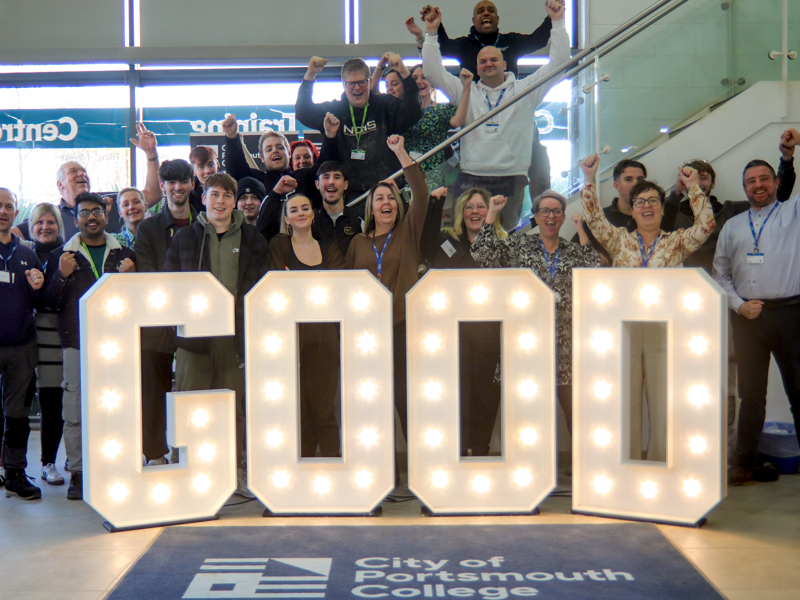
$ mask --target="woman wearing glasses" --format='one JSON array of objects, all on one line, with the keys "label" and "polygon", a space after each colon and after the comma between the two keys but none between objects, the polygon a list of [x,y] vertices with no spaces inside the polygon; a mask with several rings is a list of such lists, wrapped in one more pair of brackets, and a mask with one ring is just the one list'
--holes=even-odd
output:
[{"label": "woman wearing glasses", "polygon": [[[600,158],[595,154],[587,157],[581,165],[584,175],[582,202],[588,225],[597,240],[610,255],[613,267],[654,268],[681,267],[685,259],[703,245],[716,227],[710,202],[701,189],[697,169],[682,166],[679,170],[681,180],[689,195],[690,205],[694,215],[694,226],[667,233],[660,228],[664,213],[665,191],[655,183],[644,180],[637,183],[630,191],[632,217],[636,223],[636,230],[632,232],[609,224],[600,206],[595,189],[595,180]],[[649,323],[639,322],[628,325],[630,345],[630,451],[632,460],[666,461],[666,404],[667,400],[666,359],[667,348],[666,329],[662,323]],[[648,405],[648,441],[645,455],[642,448],[642,405],[645,397]]]},{"label": "woman wearing glasses", "polygon": [[520,267],[529,268],[554,291],[556,306],[557,346],[557,398],[564,412],[570,435],[572,426],[572,351],[571,319],[572,315],[572,269],[584,267],[600,267],[601,257],[592,247],[583,226],[582,217],[578,212],[572,216],[580,242],[580,246],[559,237],[559,231],[565,220],[566,199],[559,193],[548,189],[533,201],[533,216],[539,228],[538,232],[531,235],[518,232],[513,233],[503,240],[497,235],[494,224],[508,199],[502,196],[492,197],[485,221],[471,248],[472,256],[481,267]]}]

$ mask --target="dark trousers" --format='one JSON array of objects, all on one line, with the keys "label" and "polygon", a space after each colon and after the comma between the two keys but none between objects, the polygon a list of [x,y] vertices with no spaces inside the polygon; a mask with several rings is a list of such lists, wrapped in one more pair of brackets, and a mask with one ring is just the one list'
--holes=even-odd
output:
[{"label": "dark trousers", "polygon": [[394,403],[398,416],[403,436],[407,443],[408,440],[407,425],[407,354],[406,331],[406,320],[394,325],[393,334],[394,383]]},{"label": "dark trousers", "polygon": [[[738,425],[735,465],[752,470],[756,465],[759,441],[765,421],[770,355],[774,356],[780,372],[796,425],[800,407],[800,310],[800,303],[791,306],[771,308],[765,307],[757,318],[751,320],[737,314],[732,315],[733,340],[738,370],[738,390],[741,401]],[[800,431],[795,431],[800,441]]]},{"label": "dark trousers", "polygon": [[62,438],[64,423],[62,415],[62,403],[63,389],[59,387],[38,388],[39,401],[41,409],[41,465],[55,464],[58,450]]},{"label": "dark trousers", "polygon": [[557,398],[558,402],[564,413],[568,432],[571,437],[572,431],[572,384],[559,384],[556,386]]},{"label": "dark trousers", "polygon": [[500,403],[501,387],[494,382],[496,368],[501,352],[501,324],[497,322],[461,323],[459,336],[460,386],[461,456],[467,456],[467,449],[471,449],[473,456],[488,456],[490,441]]},{"label": "dark trousers", "polygon": [[170,451],[166,441],[166,394],[172,391],[172,372],[173,354],[142,349],[141,354],[142,421],[143,452],[147,461],[162,457]]},{"label": "dark trousers", "polygon": [[34,376],[38,360],[38,347],[35,341],[25,345],[10,347],[0,347],[0,375],[2,379],[2,410],[5,420],[2,450],[2,464],[5,469],[25,469],[27,465],[27,445],[30,432],[29,417],[32,402],[28,392],[29,385]]},{"label": "dark trousers", "polygon": [[501,224],[503,228],[510,232],[514,230],[518,224],[527,224],[527,216],[523,223],[519,223],[525,196],[525,189],[528,184],[528,177],[523,175],[513,176],[479,176],[463,172],[458,175],[454,184],[454,195],[456,199],[463,193],[471,188],[486,188],[492,196],[498,195],[507,196],[507,202],[501,212]]},{"label": "dark trousers", "polygon": [[319,445],[321,456],[328,457],[341,456],[339,425],[336,418],[335,409],[340,387],[340,349],[338,328],[332,323],[314,324],[302,324],[300,337],[301,341],[300,357],[300,409],[301,457],[315,457],[317,445]]}]

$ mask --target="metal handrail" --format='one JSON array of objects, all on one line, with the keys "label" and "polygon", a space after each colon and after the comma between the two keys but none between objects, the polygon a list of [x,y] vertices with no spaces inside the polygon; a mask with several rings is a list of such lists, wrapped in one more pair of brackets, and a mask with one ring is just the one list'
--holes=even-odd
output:
[{"label": "metal handrail", "polygon": [[[524,97],[554,79],[571,78],[591,65],[592,61],[580,62],[591,55],[604,56],[636,35],[689,1],[690,0],[661,0],[631,19],[583,50],[567,61],[558,69],[554,70],[508,99],[507,101],[491,110],[457,132],[421,156],[416,162],[421,163],[438,153]],[[346,205],[354,206],[366,199],[368,191]],[[395,179],[401,175],[403,171],[399,170],[386,179]],[[657,13],[665,7],[664,11]],[[633,27],[641,23],[639,27]],[[609,46],[603,47],[612,42]]]}]

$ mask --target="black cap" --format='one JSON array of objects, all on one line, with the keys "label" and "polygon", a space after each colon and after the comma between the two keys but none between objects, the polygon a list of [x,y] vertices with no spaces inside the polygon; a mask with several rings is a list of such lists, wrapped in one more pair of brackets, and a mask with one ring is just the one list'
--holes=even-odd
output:
[{"label": "black cap", "polygon": [[236,200],[238,201],[243,194],[255,194],[261,201],[266,195],[266,191],[264,185],[256,179],[252,177],[244,177],[237,182],[237,189]]}]

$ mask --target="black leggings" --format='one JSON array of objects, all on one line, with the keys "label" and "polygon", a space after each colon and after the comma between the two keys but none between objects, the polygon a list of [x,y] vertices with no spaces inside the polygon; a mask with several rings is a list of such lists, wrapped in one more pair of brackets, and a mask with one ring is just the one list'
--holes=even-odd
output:
[{"label": "black leggings", "polygon": [[59,387],[47,387],[38,389],[41,412],[41,465],[55,463],[58,450],[62,438],[64,422],[62,416],[62,401],[63,389]]}]

